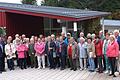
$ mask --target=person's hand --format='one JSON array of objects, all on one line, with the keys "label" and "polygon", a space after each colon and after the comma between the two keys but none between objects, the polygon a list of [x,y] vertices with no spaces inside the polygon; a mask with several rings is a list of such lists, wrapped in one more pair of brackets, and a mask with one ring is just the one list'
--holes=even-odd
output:
[{"label": "person's hand", "polygon": [[118,59],[118,57],[115,58]]}]

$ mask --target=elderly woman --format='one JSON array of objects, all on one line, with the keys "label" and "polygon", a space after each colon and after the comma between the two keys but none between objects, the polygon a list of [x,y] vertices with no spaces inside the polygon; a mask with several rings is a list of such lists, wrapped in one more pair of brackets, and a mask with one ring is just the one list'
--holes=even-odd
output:
[{"label": "elderly woman", "polygon": [[[40,38],[38,38],[38,42],[37,43],[36,42],[34,48],[36,52],[37,58],[38,59],[38,69],[42,69],[42,68],[45,68],[45,41],[44,41],[44,38],[42,38],[42,40]],[[42,66],[41,63],[42,63]],[[43,67],[42,67],[43,66]]]},{"label": "elderly woman", "polygon": [[75,40],[72,36],[71,38],[67,48],[68,58],[69,58],[71,70],[77,71],[75,70],[77,70],[76,61],[78,54],[78,46],[76,41],[75,43]]},{"label": "elderly woman", "polygon": [[85,43],[85,39],[82,37],[81,36],[80,41],[78,44],[78,50],[79,58],[80,66],[80,70],[86,69],[87,66],[86,65],[87,54],[87,50],[85,49],[87,49],[86,45],[88,44]]},{"label": "elderly woman", "polygon": [[118,59],[119,51],[119,46],[116,40],[115,41],[115,36],[114,35],[110,35],[110,41],[108,45],[107,52],[107,56],[109,60],[110,66],[111,64],[112,74],[110,74],[110,76],[113,75],[113,77],[116,77],[114,74],[116,70],[117,65],[116,64],[117,59],[116,61],[117,57]]},{"label": "elderly woman", "polygon": [[90,72],[94,72],[95,68],[94,58],[95,56],[95,46],[93,42],[92,44],[92,38],[88,38],[87,41],[87,51],[89,58],[88,56],[89,67],[88,67]]},{"label": "elderly woman", "polygon": [[103,52],[103,61],[105,72],[106,73],[110,72],[109,71],[109,65],[108,58],[106,54],[108,46],[109,40],[109,36],[110,36],[107,32],[105,38],[105,39],[103,43],[102,54]]},{"label": "elderly woman", "polygon": [[10,41],[8,38],[7,43],[5,46],[5,51],[7,58],[7,62],[9,70],[14,70],[14,62],[15,61],[12,59],[16,57],[15,52],[15,48],[13,43],[11,43],[11,39]]},{"label": "elderly woman", "polygon": [[36,67],[36,63],[35,54],[34,43],[34,39],[32,37],[30,40],[30,44],[28,46],[28,51],[30,58],[31,64],[31,68]]},{"label": "elderly woman", "polygon": [[17,51],[19,61],[19,65],[21,69],[26,69],[27,67],[26,66],[25,53],[28,49],[28,47],[24,44],[23,44],[22,40],[21,42],[19,38],[18,44],[16,49]]},{"label": "elderly woman", "polygon": [[98,68],[98,72],[101,73],[103,72],[103,67],[102,62],[103,56],[102,52],[103,42],[100,38],[101,37],[97,37],[95,43],[95,50],[98,62],[98,66],[97,64]]}]

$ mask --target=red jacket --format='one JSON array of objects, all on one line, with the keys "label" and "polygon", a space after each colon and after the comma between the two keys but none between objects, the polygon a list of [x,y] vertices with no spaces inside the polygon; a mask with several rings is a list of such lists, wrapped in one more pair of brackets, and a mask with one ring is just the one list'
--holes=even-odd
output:
[{"label": "red jacket", "polygon": [[95,48],[97,57],[98,56],[102,56],[103,55],[102,52],[102,48],[103,44],[102,40],[98,40],[100,41],[97,43],[95,43]]},{"label": "red jacket", "polygon": [[119,46],[117,42],[118,41],[114,41],[111,45],[109,42],[107,50],[107,56],[110,57],[118,57],[119,53]]}]

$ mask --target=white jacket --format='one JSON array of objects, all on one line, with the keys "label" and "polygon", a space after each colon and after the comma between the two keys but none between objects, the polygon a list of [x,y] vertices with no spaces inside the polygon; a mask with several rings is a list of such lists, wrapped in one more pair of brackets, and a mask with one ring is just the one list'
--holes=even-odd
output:
[{"label": "white jacket", "polygon": [[[5,53],[7,57],[7,59],[13,59],[11,58],[16,57],[15,52],[16,51],[15,47],[13,43],[10,43],[10,44],[6,44],[5,47]],[[10,50],[10,45],[11,45],[11,49]],[[8,56],[9,56],[9,57],[8,58]]]}]

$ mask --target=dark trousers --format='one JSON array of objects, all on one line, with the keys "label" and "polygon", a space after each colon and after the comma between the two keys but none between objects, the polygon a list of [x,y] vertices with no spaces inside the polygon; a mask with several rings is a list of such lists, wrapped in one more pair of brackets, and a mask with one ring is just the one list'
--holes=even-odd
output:
[{"label": "dark trousers", "polygon": [[4,60],[5,58],[4,57],[0,57],[0,72],[5,70],[5,64]]},{"label": "dark trousers", "polygon": [[111,67],[112,73],[113,76],[116,70],[116,58],[114,57],[108,57],[109,62]]},{"label": "dark trousers", "polygon": [[58,55],[56,58],[56,67],[60,67],[60,57]]},{"label": "dark trousers", "polygon": [[76,63],[76,59],[69,58],[69,61],[71,69],[77,69]]},{"label": "dark trousers", "polygon": [[27,68],[26,67],[26,62],[25,58],[20,58],[19,61],[19,65],[21,69]]},{"label": "dark trousers", "polygon": [[8,67],[10,70],[14,70],[14,60],[12,59],[7,59],[7,63]]},{"label": "dark trousers", "polygon": [[101,72],[103,72],[103,68],[102,61],[102,56],[97,57],[98,59],[98,67],[99,65],[98,70]]},{"label": "dark trousers", "polygon": [[36,64],[36,60],[35,55],[31,55],[30,57],[31,65],[32,68],[38,66]]},{"label": "dark trousers", "polygon": [[95,67],[96,68],[98,68],[98,61],[97,56],[95,59],[94,57]]},{"label": "dark trousers", "polygon": [[31,66],[31,62],[30,57],[28,53],[29,52],[24,53],[26,54],[26,59],[27,67],[30,67]]},{"label": "dark trousers", "polygon": [[50,68],[55,68],[55,66],[53,56],[53,52],[50,52],[48,55],[50,66]]},{"label": "dark trousers", "polygon": [[65,68],[66,56],[64,54],[60,53],[60,62],[61,68]]}]

